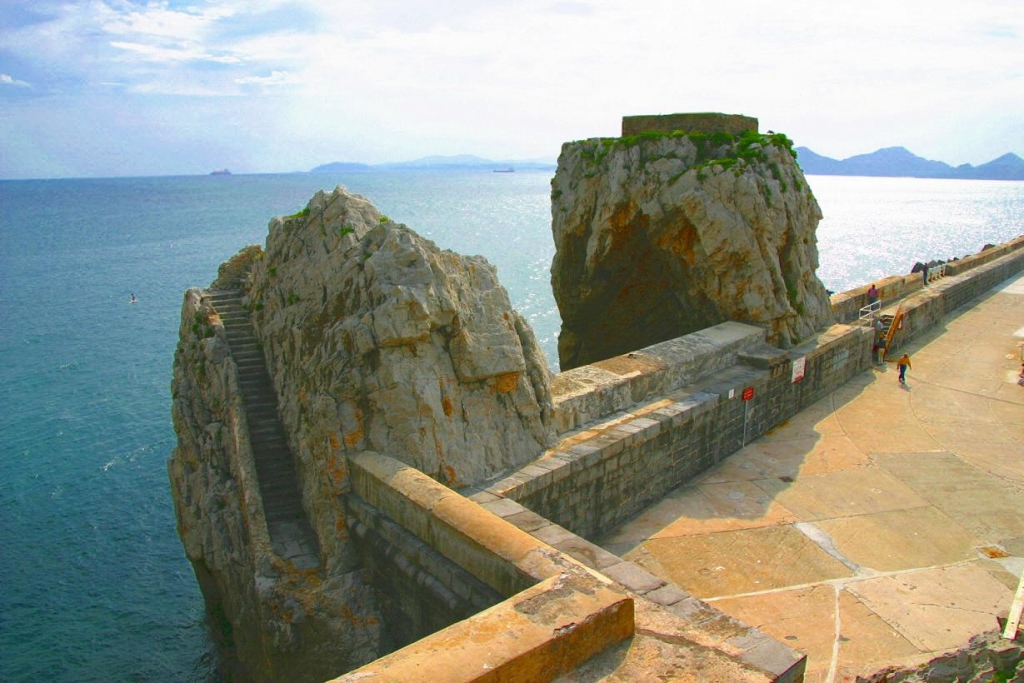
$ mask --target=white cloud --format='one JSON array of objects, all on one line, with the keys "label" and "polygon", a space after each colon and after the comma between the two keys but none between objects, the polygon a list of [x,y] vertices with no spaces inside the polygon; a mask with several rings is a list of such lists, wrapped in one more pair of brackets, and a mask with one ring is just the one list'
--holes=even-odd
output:
[{"label": "white cloud", "polygon": [[237,56],[229,54],[217,55],[186,45],[164,47],[138,43],[115,41],[111,41],[110,46],[135,54],[148,61],[169,63],[170,62],[203,61],[224,64],[240,64],[243,60]]},{"label": "white cloud", "polygon": [[298,80],[291,74],[286,71],[273,70],[270,75],[261,77],[259,76],[249,76],[235,79],[235,82],[242,85],[252,84],[266,86],[276,86],[293,84]]},{"label": "white cloud", "polygon": [[803,0],[771,4],[738,1],[652,0],[627,6],[619,0],[377,0],[373,3],[313,0],[190,0],[190,4],[85,0],[56,4],[48,21],[7,32],[4,47],[18,59],[20,77],[32,83],[32,91],[61,94],[47,103],[89,115],[89,108],[68,103],[93,91],[124,98],[121,108],[138,112],[138,127],[180,125],[182,150],[192,138],[198,150],[215,140],[268,154],[266,170],[273,170],[277,148],[377,162],[435,153],[554,157],[564,140],[617,133],[622,114],[715,110],[747,114],[824,154],[846,156],[900,143],[920,154],[954,163],[980,163],[1008,150],[1024,153],[1024,133],[1011,119],[1024,105],[1024,4],[1016,0],[980,0],[971,4],[914,0],[832,4]]},{"label": "white cloud", "polygon": [[12,78],[11,75],[0,73],[0,86],[6,86],[23,87],[27,88],[32,86],[28,82]]}]

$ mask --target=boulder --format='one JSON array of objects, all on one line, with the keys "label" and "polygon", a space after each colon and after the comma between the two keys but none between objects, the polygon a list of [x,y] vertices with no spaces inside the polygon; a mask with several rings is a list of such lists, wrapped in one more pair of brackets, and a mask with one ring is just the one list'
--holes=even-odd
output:
[{"label": "boulder", "polygon": [[791,142],[782,134],[761,135],[752,130],[739,135],[716,133],[651,132],[631,137],[577,141],[563,145],[552,187],[552,227],[556,250],[551,270],[554,295],[562,317],[558,356],[563,370],[608,358],[730,320],[765,326],[769,342],[784,348],[805,340],[833,321],[828,293],[815,274],[818,264],[815,230],[822,213],[795,159]]},{"label": "boulder", "polygon": [[300,215],[271,222],[265,256],[254,263],[248,300],[279,399],[279,409],[301,465],[317,466],[355,451],[373,450],[390,455],[455,488],[479,483],[536,458],[555,439],[551,418],[550,372],[530,326],[513,308],[493,266],[480,256],[463,256],[443,249],[382,215],[365,199],[339,188],[330,193],[319,192]]}]

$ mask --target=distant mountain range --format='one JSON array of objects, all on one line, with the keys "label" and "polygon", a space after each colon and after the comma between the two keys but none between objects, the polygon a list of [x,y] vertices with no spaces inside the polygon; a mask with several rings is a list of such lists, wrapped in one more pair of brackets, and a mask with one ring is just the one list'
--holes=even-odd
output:
[{"label": "distant mountain range", "polygon": [[[903,147],[891,147],[839,160],[820,155],[805,147],[797,147],[798,161],[804,172],[810,175],[830,175],[1003,180],[1024,180],[1024,159],[1011,152],[977,167],[966,164],[954,167],[944,162],[925,159],[914,154]],[[332,162],[312,168],[310,173],[347,173],[380,170],[486,170],[507,172],[511,170],[555,170],[556,163],[541,159],[493,160],[471,155],[453,155],[449,156],[431,156],[409,161],[373,165],[353,162]]]},{"label": "distant mountain range", "polygon": [[511,170],[552,170],[556,168],[556,163],[538,159],[514,160],[491,160],[472,155],[454,155],[452,156],[430,156],[410,161],[371,165],[351,162],[334,162],[321,165],[311,169],[310,173],[325,173],[354,172],[378,170],[488,170],[504,172]]},{"label": "distant mountain range", "polygon": [[798,161],[805,174],[818,175],[868,176],[1002,180],[1024,180],[1024,159],[1011,152],[976,167],[966,163],[955,167],[940,161],[929,160],[918,156],[902,147],[892,147],[880,149],[872,153],[853,156],[843,160],[838,160],[820,155],[805,147],[797,147]]}]

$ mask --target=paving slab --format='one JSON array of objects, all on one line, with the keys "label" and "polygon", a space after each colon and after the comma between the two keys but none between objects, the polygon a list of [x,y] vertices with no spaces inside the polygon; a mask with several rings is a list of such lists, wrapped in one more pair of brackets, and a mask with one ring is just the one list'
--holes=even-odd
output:
[{"label": "paving slab", "polygon": [[834,672],[838,681],[855,681],[857,676],[866,676],[896,661],[909,666],[926,662],[930,657],[863,604],[857,597],[837,586],[822,585],[758,595],[716,600],[711,604],[808,655],[808,662],[805,683],[824,683]]},{"label": "paving slab", "polygon": [[1024,341],[1024,274],[945,318],[936,328],[906,347],[914,360],[907,387],[898,385],[893,364],[873,367],[664,499],[599,541],[611,551],[613,541],[628,559],[729,614],[808,654],[806,682],[852,681],[888,666],[914,666],[965,644],[974,635],[997,627],[996,617],[1006,614],[1024,564],[1024,387],[1016,383]]},{"label": "paving slab", "polygon": [[682,487],[671,492],[650,507],[633,523],[622,526],[602,539],[602,544],[620,554],[627,553],[649,538],[692,535],[796,522],[796,517],[752,482],[739,481],[726,484],[710,484]]},{"label": "paving slab", "polygon": [[913,379],[909,384],[909,388],[900,386],[895,379],[896,373],[878,373],[875,383],[856,400],[848,403],[837,409],[837,417],[845,432],[863,451],[873,453],[939,450],[941,446],[923,427],[917,420],[911,405],[914,388]]},{"label": "paving slab", "polygon": [[848,590],[876,614],[922,651],[938,652],[955,649],[963,645],[974,635],[996,627],[994,615],[1009,608],[1012,592],[975,561],[963,564],[877,578],[848,585]]},{"label": "paving slab", "polygon": [[954,563],[976,558],[979,539],[933,506],[926,506],[886,511],[871,514],[823,520],[816,523],[817,527],[827,534],[840,554],[862,568],[879,572],[890,572],[914,568]]},{"label": "paving slab", "polygon": [[1018,489],[978,468],[949,452],[909,454],[880,454],[874,457],[879,465],[899,478],[926,500],[961,525],[979,536],[983,542],[997,543],[1002,539],[1024,535],[1024,499]]},{"label": "paving slab", "polygon": [[856,681],[858,677],[866,677],[887,666],[913,667],[929,661],[934,655],[918,648],[890,624],[869,608],[854,594],[844,589],[839,594],[839,632],[834,653],[834,681]]},{"label": "paving slab", "polygon": [[710,533],[791,523],[797,521],[796,516],[754,483],[743,481],[729,484],[706,484],[684,490],[678,495],[674,492],[660,502],[665,504],[665,516],[673,515],[662,529],[651,534],[649,538],[657,538]]},{"label": "paving slab", "polygon": [[784,438],[776,438],[771,441],[758,441],[744,449],[744,458],[730,458],[694,479],[695,483],[716,483],[744,481],[777,477],[795,477],[801,474],[817,474],[869,465],[871,459],[846,434],[822,435],[797,435]]},{"label": "paving slab", "polygon": [[712,597],[762,591],[831,580],[852,575],[848,568],[824,551],[791,525],[783,525],[676,538],[651,539],[643,544],[645,554],[630,553],[627,557],[656,574],[663,572],[662,576],[697,597],[704,599]]},{"label": "paving slab", "polygon": [[757,484],[765,493],[776,498],[784,506],[795,513],[804,521],[810,521],[916,507],[927,505],[927,501],[896,477],[879,467],[861,467],[822,474],[802,476],[791,482],[775,479],[758,480]]},{"label": "paving slab", "polygon": [[808,658],[804,683],[818,683],[829,670],[835,638],[835,620],[836,590],[830,585],[822,585],[749,596],[716,600],[710,604],[749,625],[806,654]]},{"label": "paving slab", "polygon": [[985,441],[963,444],[958,446],[957,455],[965,462],[991,476],[1001,480],[1019,490],[1024,490],[1024,456],[1021,451],[1024,436],[1009,443]]}]

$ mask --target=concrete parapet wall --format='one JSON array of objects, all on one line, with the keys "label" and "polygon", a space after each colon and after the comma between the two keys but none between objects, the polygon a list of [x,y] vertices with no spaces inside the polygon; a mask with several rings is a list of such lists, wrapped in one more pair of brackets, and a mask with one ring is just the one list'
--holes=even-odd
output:
[{"label": "concrete parapet wall", "polygon": [[952,262],[946,264],[947,275],[959,275],[973,268],[989,263],[1014,251],[1024,248],[1024,235],[1015,239]]},{"label": "concrete parapet wall", "polygon": [[[873,282],[879,291],[879,298],[883,306],[887,303],[910,295],[924,287],[923,276],[919,273],[911,273],[906,275],[896,275],[880,279]],[[861,308],[869,305],[868,292],[872,283],[867,284],[841,293],[832,295],[831,302],[837,321],[845,323],[856,321],[859,316]]]},{"label": "concrete parapet wall", "polygon": [[[837,325],[815,339],[786,352],[759,342],[735,351],[735,359],[742,360],[699,381],[618,412],[568,434],[543,457],[485,489],[491,494],[520,502],[532,511],[584,537],[593,537],[631,517],[673,489],[713,465],[843,383],[870,364],[872,334],[870,329]],[[805,367],[803,379],[793,382],[793,363],[801,359]],[[754,397],[744,402],[743,391],[752,388]],[[717,347],[709,352],[718,356]]]},{"label": "concrete parapet wall", "polygon": [[1024,249],[1018,248],[1024,245],[1024,238],[1015,241],[1019,246],[1014,250],[1002,250],[1003,256],[975,266],[962,274],[944,277],[928,287],[926,292],[902,303],[904,316],[902,326],[894,336],[889,356],[938,323],[947,315],[1024,269]]},{"label": "concrete parapet wall", "polygon": [[652,132],[670,133],[676,131],[683,131],[690,133],[712,134],[718,132],[725,132],[737,136],[749,131],[758,132],[758,119],[741,115],[710,113],[682,113],[663,115],[648,115],[624,116],[622,122],[622,137]]},{"label": "concrete parapet wall", "polygon": [[653,396],[660,396],[735,364],[741,351],[765,341],[765,329],[737,322],[727,322],[627,354],[559,373],[552,382],[556,431],[561,434],[639,403]]},{"label": "concrete parapet wall", "polygon": [[359,553],[361,562],[368,570],[388,637],[381,644],[385,652],[404,646],[500,603],[505,598],[353,493],[347,497],[347,522],[355,550]]},{"label": "concrete parapet wall", "polygon": [[365,451],[349,460],[354,494],[508,599],[471,618],[461,621],[335,680],[340,681],[548,681],[577,667],[591,657],[634,634],[633,601],[612,582],[412,468],[386,456]]},{"label": "concrete parapet wall", "polygon": [[[961,275],[973,269],[1024,248],[1024,235],[1015,239],[975,254],[945,264],[945,277]],[[924,287],[923,276],[919,273],[912,273],[905,275],[895,275],[873,281],[879,291],[879,297],[883,304],[908,296]],[[868,292],[871,282],[859,287],[832,295],[831,299],[833,311],[840,322],[850,322],[857,319],[861,308],[869,305]]]}]

